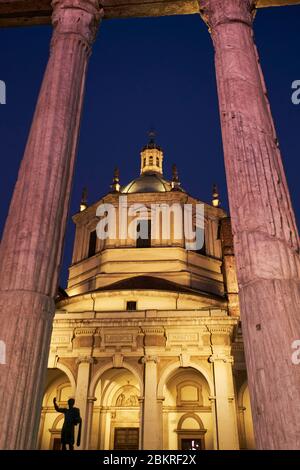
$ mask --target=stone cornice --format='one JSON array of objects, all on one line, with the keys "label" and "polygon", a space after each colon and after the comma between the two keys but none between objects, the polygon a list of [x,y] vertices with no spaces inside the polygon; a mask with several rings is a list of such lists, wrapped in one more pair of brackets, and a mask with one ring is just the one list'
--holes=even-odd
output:
[{"label": "stone cornice", "polygon": [[[141,317],[132,318],[127,315],[122,318],[113,318],[113,312],[110,312],[110,318],[100,319],[101,318],[87,319],[89,327],[83,329],[104,328],[113,329],[117,327],[124,328],[136,328],[139,332],[141,326],[145,327],[163,327],[166,329],[170,327],[180,330],[184,327],[194,328],[199,326],[203,333],[214,334],[230,334],[234,326],[236,326],[238,322],[238,318],[226,316],[220,317],[196,317],[191,317],[191,312],[186,312],[187,316],[183,317],[175,317],[171,318],[164,315],[160,316],[157,318],[143,318],[143,324],[141,325]],[[67,318],[55,318],[53,327],[56,331],[69,328],[82,328],[82,324],[84,324],[84,318],[79,318],[77,313],[73,314],[60,315]]]},{"label": "stone cornice", "polygon": [[[139,0],[138,2],[135,0],[105,0],[105,19],[118,18],[157,16],[196,14],[199,9],[197,0]],[[0,0],[0,27],[51,24],[51,0]],[[257,0],[257,8],[261,8],[277,6],[296,5],[300,4],[300,0]]]}]

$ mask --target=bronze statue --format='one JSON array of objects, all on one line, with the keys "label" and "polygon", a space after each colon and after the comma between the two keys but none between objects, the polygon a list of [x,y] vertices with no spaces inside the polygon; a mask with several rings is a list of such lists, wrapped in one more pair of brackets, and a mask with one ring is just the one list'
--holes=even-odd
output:
[{"label": "bronze statue", "polygon": [[61,432],[61,440],[62,450],[67,450],[67,445],[69,446],[69,450],[74,450],[74,444],[75,440],[74,433],[75,426],[79,424],[79,427],[77,439],[77,446],[80,446],[81,432],[81,426],[82,420],[80,416],[80,412],[79,408],[74,407],[75,402],[72,398],[68,400],[68,408],[60,408],[56,402],[56,398],[53,399],[54,406],[56,411],[64,414],[64,421],[63,426]]}]

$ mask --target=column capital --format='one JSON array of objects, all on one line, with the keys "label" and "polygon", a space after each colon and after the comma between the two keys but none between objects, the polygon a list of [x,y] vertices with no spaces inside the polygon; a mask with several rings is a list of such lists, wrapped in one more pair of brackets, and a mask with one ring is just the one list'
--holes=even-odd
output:
[{"label": "column capital", "polygon": [[200,15],[211,30],[222,24],[237,22],[244,23],[252,27],[252,25],[256,9],[256,0],[198,0]]},{"label": "column capital", "polygon": [[96,37],[100,22],[100,21],[104,14],[104,10],[102,6],[99,2],[99,0],[52,0],[51,4],[53,9],[52,20],[53,27],[55,28],[55,34],[53,40],[57,39],[61,35],[70,34],[80,36],[86,43],[90,47],[93,43]]},{"label": "column capital", "polygon": [[83,363],[94,364],[95,360],[96,359],[90,356],[79,356],[76,360],[76,364],[79,365]]},{"label": "column capital", "polygon": [[88,403],[92,403],[98,400],[97,399],[96,397],[87,397],[87,399]]},{"label": "column capital", "polygon": [[219,361],[226,363],[230,363],[233,364],[234,360],[233,356],[228,356],[221,354],[214,354],[209,357],[209,362],[212,363]]},{"label": "column capital", "polygon": [[153,362],[157,364],[159,362],[159,358],[157,356],[147,355],[143,357],[142,356],[141,362],[144,364],[149,362]]},{"label": "column capital", "polygon": [[165,397],[163,396],[157,396],[157,402],[163,404],[164,400],[165,402]]}]

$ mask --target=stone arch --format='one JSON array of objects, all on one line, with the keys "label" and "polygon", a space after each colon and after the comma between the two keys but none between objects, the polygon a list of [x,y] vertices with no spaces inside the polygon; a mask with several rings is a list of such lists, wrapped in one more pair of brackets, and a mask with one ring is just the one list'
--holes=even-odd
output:
[{"label": "stone arch", "polygon": [[[101,397],[101,405],[106,407],[111,406],[115,406],[116,404],[115,400],[116,396],[119,392],[122,393],[123,389],[127,387],[135,388],[135,394],[139,398],[143,392],[140,388],[139,383],[136,376],[132,372],[125,368],[112,368],[114,369],[108,369],[107,373],[112,371],[113,375],[111,378],[111,382],[107,384],[105,388],[103,389],[103,393]],[[136,381],[136,385],[130,384],[122,384],[121,389],[117,383],[125,374],[130,374],[130,376]],[[105,375],[103,374],[100,379]]]},{"label": "stone arch", "polygon": [[[71,388],[72,396],[75,392],[75,382],[73,377],[73,386],[71,380],[70,382],[70,377],[68,376],[66,371],[61,369],[61,368],[56,367],[52,367],[47,369],[48,373],[50,371],[54,371],[56,370],[62,372],[65,377],[64,378],[60,377],[62,381],[58,388],[64,387],[68,384]],[[52,387],[54,383],[58,380],[58,377],[54,377],[51,381],[47,380],[43,397],[43,405],[47,403],[52,392]]]},{"label": "stone arch", "polygon": [[[43,400],[43,404],[46,403],[48,403],[49,397],[50,397],[52,392],[52,388],[51,388],[53,385],[57,380],[57,378],[56,378],[51,382],[49,383],[45,392]],[[57,389],[61,390],[69,385],[71,385],[67,382],[67,378],[66,376],[66,381],[58,385]]]},{"label": "stone arch", "polygon": [[[179,420],[177,427],[178,449],[183,449],[182,445],[182,441],[189,440],[193,447],[189,448],[196,450],[205,449],[205,437],[207,430],[205,428],[201,419],[197,414],[193,412],[189,412],[184,414]],[[198,424],[198,428],[193,426],[189,427],[183,427],[184,422],[189,419]]]},{"label": "stone arch", "polygon": [[[157,389],[157,396],[162,397],[164,393],[164,387],[167,382],[176,371],[186,369],[186,367],[181,367],[179,362],[177,362],[169,365],[164,369],[159,381]],[[194,369],[202,374],[206,380],[209,388],[210,395],[214,397],[214,387],[213,382],[207,371],[199,365],[193,362],[189,362],[188,367]]]},{"label": "stone arch", "polygon": [[243,402],[244,394],[245,391],[248,386],[248,383],[246,379],[245,381],[241,386],[238,393],[238,398],[237,403],[238,401],[238,406],[243,406]]},{"label": "stone arch", "polygon": [[58,427],[59,422],[63,420],[63,414],[59,414],[55,420],[54,421],[52,425],[52,430],[57,430],[57,425]]},{"label": "stone arch", "polygon": [[99,370],[93,379],[93,383],[90,390],[93,395],[93,402],[91,406],[93,432],[91,436],[91,442],[92,448],[98,448],[107,450],[114,448],[115,442],[119,442],[121,434],[126,435],[127,431],[122,431],[123,428],[129,432],[134,434],[137,439],[137,447],[140,441],[141,405],[140,397],[142,393],[140,377],[135,368],[127,367],[124,362],[121,367],[112,367],[112,364],[106,364]]},{"label": "stone arch", "polygon": [[39,431],[38,446],[39,449],[48,450],[53,448],[53,439],[59,438],[59,431],[57,427],[58,422],[64,417],[61,413],[57,414],[52,412],[54,412],[53,398],[56,397],[60,402],[60,407],[62,403],[62,397],[59,391],[63,391],[64,387],[69,389],[64,394],[63,401],[66,401],[68,397],[72,396],[75,382],[73,377],[73,388],[70,379],[70,372],[67,368],[63,367],[63,371],[61,367],[50,367],[47,374],[43,399]]},{"label": "stone arch", "polygon": [[72,371],[65,365],[57,361],[56,368],[60,370],[66,374],[70,382],[73,394],[75,394],[76,387],[76,383],[75,378]]},{"label": "stone arch", "polygon": [[[199,365],[193,362],[186,361],[186,367],[182,367],[182,363],[177,361],[164,368],[157,387],[158,399],[162,399],[163,405],[162,404],[164,418],[163,423],[163,448],[167,448],[181,450],[187,448],[184,446],[194,446],[198,449],[213,449],[214,445],[215,433],[214,423],[215,421],[215,409],[211,399],[214,394],[214,387],[209,372]],[[183,396],[178,393],[181,385],[185,386],[187,384],[191,384],[196,389],[197,393],[193,390],[188,390]],[[189,418],[192,418],[189,423],[184,421]],[[185,426],[181,426],[184,422]],[[190,448],[194,451],[194,447]]]},{"label": "stone arch", "polygon": [[200,431],[205,429],[202,421],[200,417],[197,415],[193,413],[187,413],[180,417],[177,427],[178,431],[179,430],[183,429],[182,426],[185,420],[189,418],[193,419],[194,420],[198,423]]},{"label": "stone arch", "polygon": [[[94,396],[96,387],[101,377],[107,370],[116,368],[114,366],[112,361],[111,361],[99,369],[93,377],[90,384],[89,391],[89,396],[93,397]],[[123,368],[129,370],[136,378],[139,384],[141,392],[142,392],[143,388],[143,378],[138,370],[133,366],[125,361],[123,361],[121,369]]]},{"label": "stone arch", "polygon": [[237,401],[239,410],[238,416],[239,420],[240,439],[241,447],[242,448],[251,450],[255,449],[255,439],[254,435],[252,414],[248,384],[248,380],[246,380],[239,389]]}]

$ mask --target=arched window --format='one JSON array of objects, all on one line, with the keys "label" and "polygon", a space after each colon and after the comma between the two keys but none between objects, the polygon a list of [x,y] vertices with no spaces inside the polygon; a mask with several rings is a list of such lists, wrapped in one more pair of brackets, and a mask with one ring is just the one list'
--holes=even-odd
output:
[{"label": "arched window", "polygon": [[97,237],[96,230],[95,230],[90,233],[89,243],[88,256],[89,257],[91,257],[95,255],[96,253],[96,247]]},{"label": "arched window", "polygon": [[150,156],[149,159],[149,165],[153,165],[153,156]]}]

